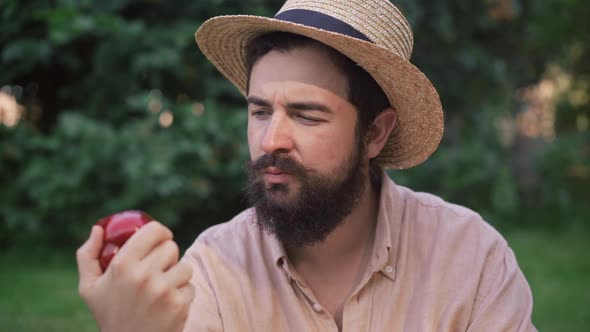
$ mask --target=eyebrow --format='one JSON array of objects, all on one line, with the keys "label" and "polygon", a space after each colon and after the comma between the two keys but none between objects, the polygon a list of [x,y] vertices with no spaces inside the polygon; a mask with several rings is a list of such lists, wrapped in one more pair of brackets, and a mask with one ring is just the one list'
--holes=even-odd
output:
[{"label": "eyebrow", "polygon": [[[286,106],[287,109],[304,110],[316,110],[327,113],[334,113],[330,108],[322,104],[313,102],[295,102],[293,103],[288,103]],[[253,96],[249,96],[247,99],[248,105],[252,104],[265,107],[270,107],[271,103],[259,97]]]}]

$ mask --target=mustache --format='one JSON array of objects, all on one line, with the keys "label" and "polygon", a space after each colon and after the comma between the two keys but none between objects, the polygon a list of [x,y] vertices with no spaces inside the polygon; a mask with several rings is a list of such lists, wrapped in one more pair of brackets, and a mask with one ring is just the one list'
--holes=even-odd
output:
[{"label": "mustache", "polygon": [[296,176],[305,176],[310,170],[302,165],[290,156],[282,154],[266,154],[253,161],[248,161],[248,169],[252,172],[256,172],[269,167],[273,166],[278,168],[282,171]]}]

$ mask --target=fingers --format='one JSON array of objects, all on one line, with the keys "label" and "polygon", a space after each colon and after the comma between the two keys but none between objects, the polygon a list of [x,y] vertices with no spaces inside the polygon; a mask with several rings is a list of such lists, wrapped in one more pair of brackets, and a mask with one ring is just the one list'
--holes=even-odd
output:
[{"label": "fingers", "polygon": [[189,283],[193,273],[191,265],[185,260],[181,260],[178,264],[175,265],[171,268],[163,275],[166,280],[168,285],[172,287],[179,288],[183,287]]},{"label": "fingers", "polygon": [[151,253],[149,253],[143,260],[146,265],[148,269],[156,269],[163,272],[167,271],[171,267],[178,262],[179,256],[179,249],[176,243],[172,240],[168,240],[158,245]]},{"label": "fingers", "polygon": [[195,295],[195,289],[193,285],[189,283],[187,283],[182,287],[178,289],[177,290],[178,294],[182,300],[181,299],[182,303],[187,303],[191,304],[194,299]]},{"label": "fingers", "polygon": [[88,240],[77,250],[76,255],[80,281],[80,289],[82,289],[93,282],[95,280],[103,274],[102,270],[100,267],[98,259],[103,243],[103,229],[98,226],[93,226]]},{"label": "fingers", "polygon": [[141,260],[164,241],[171,240],[173,236],[170,230],[158,222],[151,222],[140,228],[135,234],[133,234],[121,249],[115,258],[126,257],[133,260]]},{"label": "fingers", "polygon": [[174,291],[174,295],[173,306],[177,310],[176,314],[176,318],[175,331],[182,331],[186,323],[191,305],[195,297],[195,289],[193,285],[188,283],[182,287]]}]

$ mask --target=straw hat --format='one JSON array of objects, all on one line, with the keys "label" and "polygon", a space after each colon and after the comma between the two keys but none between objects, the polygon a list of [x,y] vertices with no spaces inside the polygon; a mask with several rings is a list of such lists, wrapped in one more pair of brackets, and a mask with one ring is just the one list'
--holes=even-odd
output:
[{"label": "straw hat", "polygon": [[441,102],[435,88],[422,72],[409,62],[413,45],[413,33],[408,23],[400,11],[388,0],[288,0],[273,18],[244,15],[218,16],[206,21],[195,34],[198,46],[213,65],[246,96],[247,72],[245,60],[246,47],[251,40],[262,34],[274,31],[284,31],[306,36],[334,48],[365,69],[383,89],[393,107],[397,109],[398,123],[381,152],[376,158],[384,168],[405,169],[416,165],[427,159],[438,147],[443,131],[443,115]]}]

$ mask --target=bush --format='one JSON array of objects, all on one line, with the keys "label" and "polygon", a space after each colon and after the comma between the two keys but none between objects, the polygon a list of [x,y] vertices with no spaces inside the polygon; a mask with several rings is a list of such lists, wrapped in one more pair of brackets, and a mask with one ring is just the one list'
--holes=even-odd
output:
[{"label": "bush", "polygon": [[244,206],[239,193],[245,178],[243,165],[247,157],[244,132],[245,112],[234,110],[219,110],[219,105],[212,101],[202,105],[181,104],[170,109],[174,119],[171,128],[161,128],[158,114],[147,114],[142,118],[131,120],[117,128],[76,112],[65,112],[60,115],[58,123],[50,136],[43,135],[26,126],[0,130],[3,143],[0,148],[0,179],[3,185],[0,195],[3,203],[0,209],[0,244],[4,246],[25,240],[40,240],[52,243],[72,244],[87,236],[89,226],[101,217],[120,210],[135,208],[146,210],[156,218],[175,229],[194,230],[192,236],[208,226],[224,220]]}]

